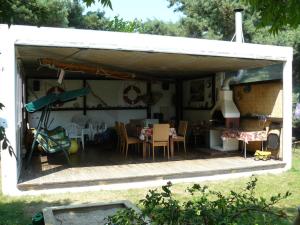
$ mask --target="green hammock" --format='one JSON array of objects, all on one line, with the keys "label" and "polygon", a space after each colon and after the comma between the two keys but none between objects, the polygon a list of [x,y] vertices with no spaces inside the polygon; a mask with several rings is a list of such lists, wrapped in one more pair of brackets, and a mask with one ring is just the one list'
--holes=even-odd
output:
[{"label": "green hammock", "polygon": [[68,91],[61,93],[57,94],[53,93],[49,94],[29,103],[25,105],[26,110],[31,113],[42,109],[47,106],[55,104],[61,102],[66,102],[77,98],[78,97],[84,96],[88,94],[90,91],[90,89],[88,88],[81,88],[83,89],[71,90],[73,91]]},{"label": "green hammock", "polygon": [[88,94],[90,91],[90,89],[88,88],[83,88],[81,89],[80,89],[64,92],[60,94],[58,94],[58,98],[59,102],[66,102],[77,98],[78,97],[84,96]]},{"label": "green hammock", "polygon": [[27,161],[26,167],[29,165],[35,145],[38,143],[46,153],[53,153],[62,151],[65,155],[69,164],[68,150],[70,147],[71,142],[65,131],[63,127],[59,126],[52,130],[48,130],[48,123],[52,106],[58,103],[74,100],[78,97],[84,96],[88,94],[90,90],[88,87],[80,89],[69,91],[57,94],[53,93],[49,94],[29,103],[25,105],[26,110],[31,113],[35,112],[42,109],[42,113],[35,132],[34,133],[34,138],[29,155]]},{"label": "green hammock", "polygon": [[50,105],[56,102],[57,100],[57,94],[52,93],[50,94],[42,97],[25,105],[26,110],[31,113],[34,112],[35,112],[43,108],[48,105]]}]

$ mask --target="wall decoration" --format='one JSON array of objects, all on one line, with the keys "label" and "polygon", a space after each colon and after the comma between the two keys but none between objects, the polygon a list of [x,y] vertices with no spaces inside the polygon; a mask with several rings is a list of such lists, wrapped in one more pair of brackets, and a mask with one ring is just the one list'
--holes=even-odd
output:
[{"label": "wall decoration", "polygon": [[190,86],[190,101],[193,102],[202,102],[204,101],[205,89],[205,85],[204,80],[198,80],[196,81],[191,83]]},{"label": "wall decoration", "polygon": [[189,83],[189,93],[188,102],[186,105],[187,108],[204,109],[211,109],[214,105],[215,101],[214,96],[215,86],[214,81],[214,77],[213,75],[208,77],[204,77],[200,79],[190,80]]},{"label": "wall decoration", "polygon": [[128,85],[123,91],[123,99],[126,103],[130,105],[134,105],[141,101],[141,92],[140,88],[134,85]]}]

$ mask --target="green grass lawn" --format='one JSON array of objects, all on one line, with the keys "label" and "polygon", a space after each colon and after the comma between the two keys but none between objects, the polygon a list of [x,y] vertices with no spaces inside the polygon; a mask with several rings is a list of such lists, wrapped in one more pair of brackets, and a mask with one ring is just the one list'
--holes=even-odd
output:
[{"label": "green grass lawn", "polygon": [[[45,207],[69,204],[83,203],[104,202],[127,199],[135,203],[140,199],[144,197],[149,188],[142,189],[136,189],[117,191],[101,191],[93,192],[75,193],[22,197],[7,197],[0,194],[0,225],[25,225],[31,223],[31,216]],[[278,204],[277,207],[285,210],[288,214],[289,218],[284,224],[290,224],[297,214],[296,208],[300,205],[300,149],[297,149],[293,156],[293,166],[291,170],[285,173],[274,175],[269,174],[257,176],[258,178],[257,194],[266,197],[279,193],[285,193],[288,189],[293,195]],[[232,189],[237,190],[243,188],[249,179],[247,177],[242,179],[234,179],[225,181],[213,182],[206,182],[205,184],[211,189],[224,191],[225,193]],[[192,184],[175,184],[172,188],[178,199],[182,200],[186,200],[188,196],[185,189]]]}]

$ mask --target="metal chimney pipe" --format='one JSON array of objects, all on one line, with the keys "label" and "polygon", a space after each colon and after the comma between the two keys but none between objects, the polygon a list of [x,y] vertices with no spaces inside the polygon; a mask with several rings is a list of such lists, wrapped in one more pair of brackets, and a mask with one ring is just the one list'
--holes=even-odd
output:
[{"label": "metal chimney pipe", "polygon": [[242,19],[242,15],[243,9],[241,8],[234,10],[235,14],[235,34],[236,42],[241,43],[245,42],[244,41],[243,32]]}]

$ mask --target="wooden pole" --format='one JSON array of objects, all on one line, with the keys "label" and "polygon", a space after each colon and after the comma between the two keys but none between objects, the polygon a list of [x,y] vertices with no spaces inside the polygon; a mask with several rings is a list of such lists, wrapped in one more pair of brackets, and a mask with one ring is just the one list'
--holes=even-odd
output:
[{"label": "wooden pole", "polygon": [[127,79],[125,80],[131,79],[135,79],[136,77],[137,76],[133,73],[125,72],[113,71],[115,70],[108,69],[98,66],[92,66],[83,64],[67,63],[61,62],[57,60],[46,58],[41,58],[40,60],[39,58],[40,65],[47,66],[47,67],[57,69],[57,68],[66,70],[67,71],[83,72],[108,77],[119,79]]}]

